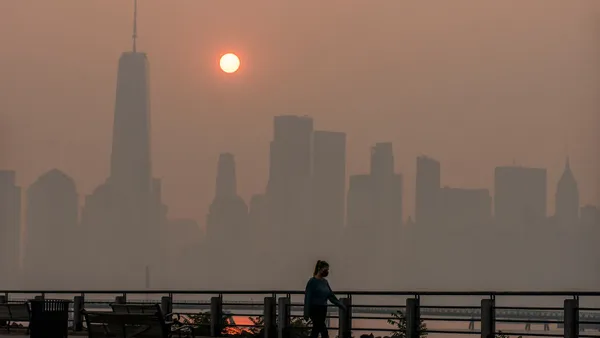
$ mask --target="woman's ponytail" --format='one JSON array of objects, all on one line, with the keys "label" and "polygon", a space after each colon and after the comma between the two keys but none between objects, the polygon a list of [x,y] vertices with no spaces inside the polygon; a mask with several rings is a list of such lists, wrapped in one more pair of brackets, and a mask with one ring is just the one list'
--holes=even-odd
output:
[{"label": "woman's ponytail", "polygon": [[321,260],[318,260],[316,264],[314,269],[313,276],[316,276],[321,268]]}]

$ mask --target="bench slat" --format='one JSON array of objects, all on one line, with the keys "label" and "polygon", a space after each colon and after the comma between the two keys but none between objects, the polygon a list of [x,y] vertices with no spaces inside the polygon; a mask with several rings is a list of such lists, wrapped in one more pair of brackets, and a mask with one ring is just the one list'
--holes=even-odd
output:
[{"label": "bench slat", "polygon": [[159,304],[118,304],[112,303],[114,304],[109,304],[115,313],[125,313],[136,314],[134,313],[151,314],[160,313],[161,309]]}]

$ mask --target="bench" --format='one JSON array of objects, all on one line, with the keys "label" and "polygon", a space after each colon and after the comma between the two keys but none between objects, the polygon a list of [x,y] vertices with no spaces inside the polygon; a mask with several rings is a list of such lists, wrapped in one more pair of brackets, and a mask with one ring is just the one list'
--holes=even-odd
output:
[{"label": "bench", "polygon": [[109,312],[93,312],[82,310],[88,329],[88,338],[110,337],[145,338],[163,338],[186,337],[193,337],[193,334],[186,325],[175,328],[158,312],[150,313],[131,313]]},{"label": "bench", "polygon": [[[0,303],[0,321],[5,321],[7,325],[7,331],[10,332],[11,322],[30,322],[31,318],[31,313],[29,303],[25,302],[20,303]],[[29,332],[29,328],[27,328],[28,334]]]}]

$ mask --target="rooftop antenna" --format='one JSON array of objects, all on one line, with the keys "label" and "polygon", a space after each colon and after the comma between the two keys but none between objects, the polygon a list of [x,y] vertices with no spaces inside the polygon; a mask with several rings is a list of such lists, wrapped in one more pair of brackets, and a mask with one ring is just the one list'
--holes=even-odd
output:
[{"label": "rooftop antenna", "polygon": [[137,0],[134,0],[134,14],[133,33],[132,37],[133,41],[133,53],[136,53],[136,47],[137,29]]},{"label": "rooftop antenna", "polygon": [[565,167],[566,169],[570,168],[570,158],[569,139],[569,134],[566,130],[565,133],[565,159],[566,157],[565,163]]}]

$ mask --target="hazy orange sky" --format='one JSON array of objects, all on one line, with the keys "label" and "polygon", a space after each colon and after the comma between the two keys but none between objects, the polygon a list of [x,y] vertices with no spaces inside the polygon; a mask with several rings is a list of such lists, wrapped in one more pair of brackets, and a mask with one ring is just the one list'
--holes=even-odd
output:
[{"label": "hazy orange sky", "polygon": [[[155,176],[163,178],[163,193],[172,217],[194,217],[202,222],[213,195],[218,153],[226,151],[236,154],[240,193],[247,201],[252,193],[263,192],[268,174],[268,143],[272,136],[272,116],[280,114],[313,115],[316,128],[348,132],[348,175],[367,171],[370,145],[380,141],[394,141],[397,170],[405,175],[405,215],[413,214],[415,157],[424,153],[441,160],[443,185],[493,188],[493,167],[512,163],[549,168],[549,205],[553,205],[555,188],[568,149],[584,203],[600,202],[598,148],[600,73],[600,0],[397,1],[257,1],[139,0],[139,49],[148,53],[151,67],[153,158]],[[121,53],[131,49],[132,0],[1,0],[0,13],[0,168],[18,170],[19,183],[27,187],[41,173],[56,167],[74,177],[81,195],[89,193],[107,177],[118,59]],[[231,50],[242,58],[242,69],[232,77],[218,70],[218,56]]]}]

